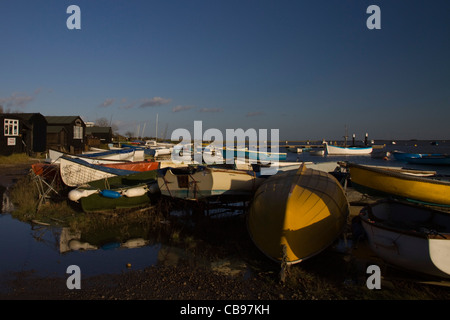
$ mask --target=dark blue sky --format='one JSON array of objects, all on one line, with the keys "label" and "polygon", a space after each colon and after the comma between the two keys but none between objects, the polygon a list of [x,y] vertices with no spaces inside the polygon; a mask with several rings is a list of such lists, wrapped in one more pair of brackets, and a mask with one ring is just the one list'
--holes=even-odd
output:
[{"label": "dark blue sky", "polygon": [[[86,122],[104,117],[116,124],[122,133],[146,128],[145,134],[153,136],[158,113],[160,135],[167,126],[167,138],[176,127],[191,130],[195,120],[203,120],[203,128],[234,129],[279,129],[281,140],[312,139],[341,139],[345,125],[362,140],[366,131],[372,139],[450,139],[450,0],[394,1],[330,0],[320,1],[278,0],[203,0],[163,1],[35,0],[31,1],[1,0],[0,5],[0,103],[5,110],[41,113],[45,115],[81,115]],[[68,30],[66,8],[73,3],[81,8],[81,30]],[[366,27],[367,9],[371,5],[378,5],[381,11],[381,30],[370,30]]]}]

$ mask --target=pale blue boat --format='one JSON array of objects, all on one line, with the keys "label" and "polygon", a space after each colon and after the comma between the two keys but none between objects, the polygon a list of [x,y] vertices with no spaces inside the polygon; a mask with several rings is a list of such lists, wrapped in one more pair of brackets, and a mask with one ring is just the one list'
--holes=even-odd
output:
[{"label": "pale blue boat", "polygon": [[442,154],[436,154],[414,153],[409,153],[398,151],[394,151],[391,153],[395,159],[400,161],[404,161],[411,164],[439,165],[450,165],[450,155]]},{"label": "pale blue boat", "polygon": [[[108,150],[89,153],[85,153],[78,155],[80,156],[90,158],[106,158],[111,157],[111,158],[117,155],[124,155],[123,159],[126,160],[129,155],[133,155],[134,153],[134,149],[130,148],[124,148],[122,149]],[[119,160],[123,160],[119,157],[118,158]]]},{"label": "pale blue boat", "polygon": [[440,166],[446,166],[450,165],[450,155],[442,154],[431,154],[429,155],[421,155],[420,157],[416,157],[408,158],[406,161],[411,164],[435,165]]},{"label": "pale blue boat", "polygon": [[286,160],[287,156],[287,153],[283,153],[266,151],[242,149],[235,149],[223,148],[223,157],[227,159],[231,156],[232,158],[245,159],[249,159],[262,161],[269,162],[276,162]]}]

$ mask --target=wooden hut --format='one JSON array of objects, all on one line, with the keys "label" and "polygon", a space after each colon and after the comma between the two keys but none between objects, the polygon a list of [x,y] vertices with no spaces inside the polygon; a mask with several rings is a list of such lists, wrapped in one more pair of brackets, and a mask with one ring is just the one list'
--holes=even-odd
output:
[{"label": "wooden hut", "polygon": [[86,127],[86,134],[88,138],[92,138],[93,140],[97,140],[102,144],[107,144],[112,142],[112,131],[111,127],[101,127],[94,126],[90,127]]},{"label": "wooden hut", "polygon": [[3,155],[8,156],[14,153],[25,153],[26,151],[24,138],[26,138],[31,135],[31,129],[25,121],[21,118],[16,115],[12,114],[0,114],[0,121],[3,125],[3,129],[0,135],[0,154]]},{"label": "wooden hut", "polygon": [[67,129],[63,126],[58,126],[54,125],[56,126],[48,126],[47,129],[47,148],[50,149],[58,150],[63,151],[67,151],[67,135],[68,137]]},{"label": "wooden hut", "polygon": [[26,153],[30,155],[38,153],[45,152],[47,147],[47,120],[42,114],[38,113],[16,113],[14,114],[9,114],[19,118],[29,127],[31,131],[25,130],[23,133],[22,140],[24,143]]},{"label": "wooden hut", "polygon": [[68,152],[74,154],[83,152],[85,150],[86,142],[86,125],[80,116],[46,116],[47,124],[47,137],[50,141],[47,142],[47,147],[51,148],[51,146],[54,142],[55,133],[57,133],[59,148],[60,151]]}]

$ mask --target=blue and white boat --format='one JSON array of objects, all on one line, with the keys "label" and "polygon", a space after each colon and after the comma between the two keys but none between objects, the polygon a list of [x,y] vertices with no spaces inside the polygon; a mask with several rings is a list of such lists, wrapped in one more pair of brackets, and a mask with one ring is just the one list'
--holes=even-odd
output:
[{"label": "blue and white boat", "polygon": [[396,160],[400,161],[404,161],[411,164],[437,165],[450,165],[450,155],[444,154],[432,153],[434,154],[418,153],[409,153],[398,151],[393,151],[392,154]]},{"label": "blue and white boat", "polygon": [[[140,161],[144,159],[134,159],[136,155],[137,157],[137,150],[133,148],[122,148],[120,149],[109,150],[105,150],[99,151],[99,150],[87,152],[83,153],[81,156],[89,158],[104,159],[120,160],[123,161],[125,160],[130,161]],[[142,153],[142,158],[143,158],[143,151]]]},{"label": "blue and white boat", "polygon": [[373,152],[373,146],[341,146],[329,145],[329,144],[325,142],[324,145],[325,145],[325,149],[326,155],[367,155]]},{"label": "blue and white boat", "polygon": [[450,155],[442,154],[431,154],[429,155],[422,155],[419,157],[415,157],[407,159],[406,161],[411,164],[435,165],[450,165]]},{"label": "blue and white boat", "polygon": [[52,149],[49,149],[48,154],[46,161],[50,163],[59,164],[62,157],[77,158],[84,160],[86,162],[94,164],[117,163],[119,162],[134,161],[134,156],[131,160],[112,159],[112,157],[108,158],[107,156],[103,157],[93,156],[100,152],[91,152],[87,154],[80,154],[76,155],[67,153]]},{"label": "blue and white boat", "polygon": [[88,183],[92,181],[103,179],[120,175],[126,175],[136,173],[136,171],[125,170],[107,167],[90,163],[79,158],[63,156],[59,159],[60,161],[60,173],[63,183],[70,187],[77,187],[84,184]]}]

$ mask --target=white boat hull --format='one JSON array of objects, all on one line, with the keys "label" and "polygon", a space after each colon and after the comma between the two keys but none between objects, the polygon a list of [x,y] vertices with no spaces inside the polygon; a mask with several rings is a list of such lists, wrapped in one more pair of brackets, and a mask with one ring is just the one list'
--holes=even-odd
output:
[{"label": "white boat hull", "polygon": [[[97,151],[98,152],[93,152],[83,153],[87,158],[91,157],[96,159],[107,160],[133,161],[142,161],[144,158],[144,151],[142,150],[130,149],[129,152],[124,152],[107,154],[103,154],[103,152]],[[135,159],[135,154],[139,152],[139,153],[141,159],[139,160]],[[123,152],[123,149],[119,150]],[[100,156],[96,156],[97,153]],[[103,151],[107,151],[109,150],[105,150]],[[111,150],[109,151],[113,151],[115,150]]]},{"label": "white boat hull", "polygon": [[103,179],[110,177],[117,176],[117,172],[124,172],[128,170],[111,170],[112,168],[103,167],[99,166],[103,169],[101,170],[83,165],[72,161],[68,158],[62,157],[60,160],[60,175],[63,183],[70,187],[76,187],[88,183],[92,181]]},{"label": "white boat hull", "polygon": [[200,199],[213,196],[224,195],[251,195],[265,179],[252,174],[246,171],[240,170],[235,170],[211,168],[206,168],[203,170],[192,173],[181,173],[176,174],[170,167],[163,176],[158,177],[158,185],[162,195],[185,199]]},{"label": "white boat hull", "polygon": [[[450,278],[450,233],[445,233],[429,232],[428,228],[415,226],[413,231],[410,226],[420,220],[423,221],[421,225],[428,225],[431,220],[437,225],[449,227],[450,216],[445,217],[445,214],[440,218],[428,213],[424,210],[419,211],[415,209],[409,209],[411,210],[397,216],[388,223],[381,223],[376,219],[372,220],[367,218],[367,213],[361,213],[363,227],[368,237],[370,248],[381,258],[389,264],[409,270],[443,278]],[[386,215],[391,215],[395,211],[391,210]],[[404,229],[403,226],[409,226]]]},{"label": "white boat hull", "polygon": [[373,147],[346,147],[334,146],[326,144],[325,143],[325,148],[327,156],[328,155],[365,155],[369,154],[373,151]]},{"label": "white boat hull", "polygon": [[[329,162],[316,162],[318,163],[312,162],[276,162],[271,164],[272,167],[277,169],[278,172],[293,170],[297,170],[303,163],[309,168],[326,172],[330,172],[335,171],[336,168],[339,167],[338,163],[335,161],[331,161]],[[238,160],[235,161],[236,169],[243,170],[252,170],[252,165],[248,162]]]},{"label": "white boat hull", "polygon": [[100,164],[115,163],[122,162],[125,160],[115,159],[105,159],[93,158],[81,156],[73,155],[58,151],[50,149],[49,148],[49,153],[46,162],[54,163],[59,164],[60,162],[60,158],[64,156],[72,158],[78,158],[82,159],[87,162],[93,164]]}]

